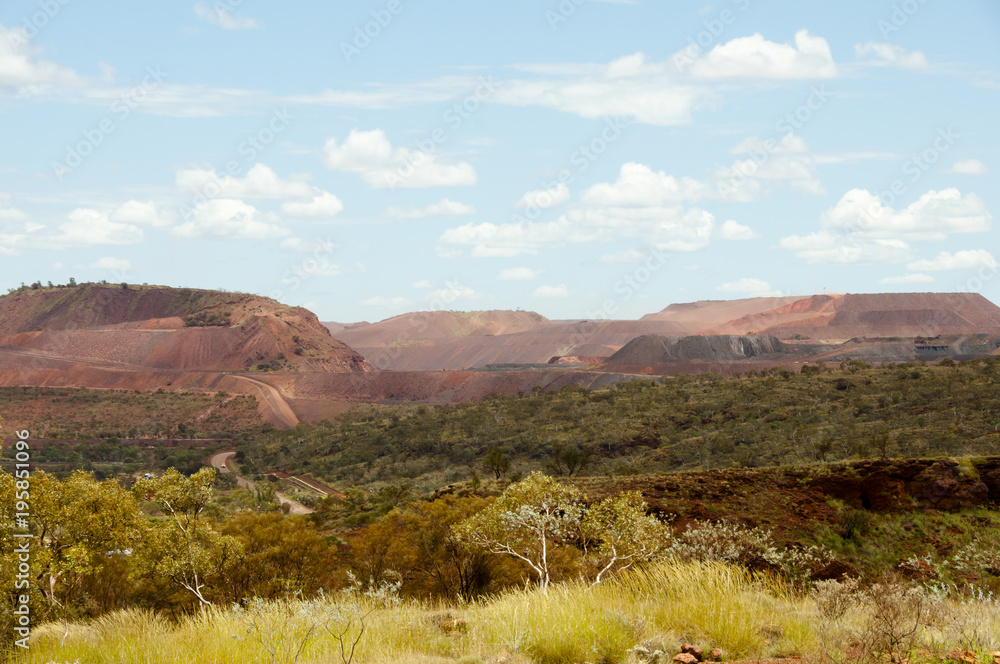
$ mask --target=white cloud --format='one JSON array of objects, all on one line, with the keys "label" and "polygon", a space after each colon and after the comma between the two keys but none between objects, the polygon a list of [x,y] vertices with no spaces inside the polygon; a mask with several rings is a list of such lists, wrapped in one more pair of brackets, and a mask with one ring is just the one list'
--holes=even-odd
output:
[{"label": "white cloud", "polygon": [[870,64],[889,65],[910,69],[927,69],[929,64],[923,53],[919,51],[909,52],[899,46],[887,43],[869,42],[864,44],[856,44],[854,48],[856,57],[860,59],[866,56],[872,55],[877,59],[865,61]]},{"label": "white cloud", "polygon": [[172,222],[171,216],[165,212],[157,209],[156,205],[151,201],[142,202],[135,200],[131,200],[114,209],[109,216],[110,221],[128,224],[156,227],[168,227]]},{"label": "white cloud", "polygon": [[497,279],[508,281],[531,280],[535,279],[541,275],[543,270],[526,267],[513,267],[502,269],[499,274]]},{"label": "white cloud", "polygon": [[685,209],[677,206],[587,208],[570,211],[567,216],[574,228],[589,231],[593,239],[610,240],[624,238],[637,238],[656,250],[673,252],[689,252],[701,249],[708,245],[714,226],[714,215],[699,208]]},{"label": "white cloud", "polygon": [[258,27],[256,20],[232,14],[225,9],[219,6],[211,7],[204,3],[197,3],[194,9],[195,13],[201,18],[212,24],[220,27],[226,30],[233,30],[254,29]]},{"label": "white cloud", "polygon": [[709,94],[707,89],[684,80],[669,60],[657,63],[647,62],[644,54],[636,53],[605,64],[586,64],[523,66],[521,70],[528,74],[538,74],[538,78],[525,78],[505,81],[490,99],[502,104],[525,107],[536,106],[553,109],[592,119],[618,117],[601,130],[603,141],[615,141],[629,125],[623,118],[632,118],[641,123],[668,126],[690,123],[692,108]]},{"label": "white cloud", "polygon": [[790,236],[782,239],[779,244],[782,248],[794,251],[798,257],[812,264],[890,264],[904,262],[912,258],[912,251],[908,243],[899,240],[881,239],[872,239],[860,236],[842,235],[824,230],[803,236]]},{"label": "white cloud", "polygon": [[749,240],[759,238],[760,234],[754,231],[748,226],[740,224],[733,220],[727,220],[721,226],[717,234],[720,239],[737,241],[742,240]]},{"label": "white cloud", "polygon": [[528,254],[536,254],[540,248],[563,246],[569,244],[590,241],[597,236],[593,233],[587,233],[574,228],[564,216],[555,222],[520,222],[501,224],[484,223],[476,224],[471,223],[446,230],[439,239],[439,255],[441,250],[448,251],[448,245],[461,246],[472,246],[471,255],[475,257],[511,257]]},{"label": "white cloud", "polygon": [[981,267],[997,268],[998,262],[989,251],[982,249],[970,250],[958,251],[953,254],[948,252],[942,252],[933,259],[918,260],[907,264],[907,269],[914,271],[938,271],[966,269],[970,270]]},{"label": "white cloud", "polygon": [[432,283],[428,280],[421,280],[414,283],[412,287],[419,290],[424,290],[432,288]]},{"label": "white cloud", "polygon": [[444,288],[438,289],[428,293],[425,299],[433,305],[432,308],[439,309],[450,305],[458,300],[478,300],[483,298],[482,294],[478,293],[473,289],[456,281],[447,281]]},{"label": "white cloud", "polygon": [[566,286],[562,284],[555,286],[546,285],[540,286],[533,291],[532,295],[536,297],[553,298],[564,298],[569,296],[569,292]]},{"label": "white cloud", "polygon": [[686,177],[678,179],[661,171],[654,172],[649,166],[629,161],[621,166],[617,180],[613,183],[598,183],[589,188],[584,194],[582,199],[585,204],[599,206],[656,206],[688,201],[694,201],[704,197],[707,192],[704,184],[692,178]]},{"label": "white cloud", "polygon": [[275,199],[298,198],[311,198],[321,192],[306,182],[282,178],[266,165],[259,163],[251,167],[244,178],[236,178],[227,174],[219,175],[214,169],[192,168],[178,170],[175,177],[176,184],[182,191],[196,194],[206,198]]},{"label": "white cloud", "polygon": [[764,140],[754,137],[746,138],[730,151],[740,155],[747,155],[746,159],[738,159],[729,166],[720,166],[714,169],[712,189],[719,198],[729,201],[752,201],[760,197],[763,187],[761,180],[784,181],[802,193],[817,194],[825,193],[815,169],[816,159],[807,153],[808,148],[804,140],[792,133],[788,133],[778,140]]},{"label": "white cloud", "polygon": [[121,223],[110,220],[107,214],[97,210],[85,208],[77,208],[68,215],[69,222],[59,225],[59,234],[44,237],[44,248],[84,247],[96,245],[126,245],[140,243],[144,237],[143,230],[133,224]]},{"label": "white cloud", "polygon": [[282,204],[281,211],[288,216],[306,218],[331,218],[343,210],[343,205],[339,198],[328,192],[323,191],[307,202],[299,202],[291,201]]},{"label": "white cloud", "polygon": [[867,237],[901,239],[909,241],[942,241],[947,234],[983,232],[989,230],[992,218],[983,200],[974,194],[962,195],[955,187],[938,191],[931,190],[902,210],[896,210],[884,205],[875,194],[863,189],[853,189],[847,192],[836,205],[821,216],[821,228],[863,235]]},{"label": "white cloud", "polygon": [[782,292],[771,288],[769,284],[762,280],[754,278],[743,278],[737,281],[725,283],[716,288],[717,291],[757,297],[779,297],[783,295]]},{"label": "white cloud", "polygon": [[546,209],[557,205],[569,199],[570,195],[570,191],[568,187],[565,183],[560,182],[553,187],[534,190],[526,192],[514,205],[519,208],[529,208]]},{"label": "white cloud", "polygon": [[38,94],[53,86],[79,86],[83,81],[73,70],[53,62],[39,59],[40,49],[32,45],[25,28],[21,27],[7,28],[0,24],[0,90],[12,90],[19,96],[30,96]]},{"label": "white cloud", "polygon": [[410,305],[411,301],[404,297],[394,297],[374,296],[361,301],[359,304],[372,307],[401,307]]},{"label": "white cloud", "polygon": [[384,216],[400,219],[411,219],[446,216],[459,216],[475,214],[477,210],[471,205],[454,201],[445,198],[436,203],[421,207],[413,207],[391,206],[384,211]]},{"label": "white cloud", "polygon": [[372,188],[420,188],[444,186],[466,186],[475,184],[479,176],[469,162],[454,162],[424,151],[412,151],[407,148],[393,148],[383,130],[361,131],[354,128],[341,144],[334,138],[327,139],[323,149],[325,166],[333,170],[356,173]]},{"label": "white cloud", "polygon": [[273,222],[268,216],[263,214],[251,205],[240,200],[230,199],[215,199],[198,204],[191,214],[191,219],[172,228],[170,232],[174,235],[187,238],[194,238],[206,236],[212,236],[236,239],[277,239],[291,234],[289,230]]},{"label": "white cloud", "polygon": [[955,174],[974,175],[987,175],[990,171],[989,166],[980,160],[976,159],[969,159],[956,162],[948,169],[944,172]]},{"label": "white cloud", "polygon": [[101,269],[119,272],[124,272],[132,269],[132,265],[130,261],[126,259],[120,259],[112,257],[103,257],[85,267],[92,269]]},{"label": "white cloud", "polygon": [[915,273],[911,274],[906,274],[898,276],[884,278],[879,280],[879,284],[891,285],[921,283],[929,283],[935,281],[932,276],[921,273]]},{"label": "white cloud", "polygon": [[716,46],[703,56],[696,56],[691,64],[691,72],[696,78],[711,79],[806,79],[829,78],[837,76],[838,71],[827,42],[824,38],[810,35],[806,28],[796,32],[793,45],[786,43],[780,44],[766,40],[760,33],[735,39]]},{"label": "white cloud", "polygon": [[819,231],[804,235],[789,236],[780,241],[780,247],[796,252],[797,256],[811,263],[846,264],[881,264],[900,263],[914,260],[910,242],[941,242],[951,234],[983,232],[989,230],[992,218],[982,199],[973,194],[962,195],[957,189],[931,190],[902,210],[885,206],[875,194],[863,189],[851,189],[835,205],[821,216]]},{"label": "white cloud", "polygon": [[598,260],[603,263],[636,263],[644,261],[648,258],[648,254],[639,251],[633,248],[603,255]]}]

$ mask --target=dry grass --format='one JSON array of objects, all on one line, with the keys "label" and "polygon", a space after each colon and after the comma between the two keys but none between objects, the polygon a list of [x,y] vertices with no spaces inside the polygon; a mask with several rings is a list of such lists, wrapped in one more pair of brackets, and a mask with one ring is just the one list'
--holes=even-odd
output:
[{"label": "dry grass", "polygon": [[[337,620],[370,612],[351,664],[406,662],[417,664],[486,664],[491,662],[557,664],[576,662],[637,662],[636,645],[673,654],[682,641],[723,649],[726,659],[747,659],[797,655],[824,655],[846,662],[851,639],[864,632],[865,611],[849,611],[833,622],[814,599],[795,592],[776,579],[717,564],[667,563],[591,588],[580,582],[552,586],[546,594],[534,589],[518,590],[459,607],[407,601],[388,607],[362,603],[346,606],[341,596],[314,603],[290,602],[269,605],[256,629],[249,629],[246,614],[227,608],[213,608],[175,624],[151,614],[134,610],[115,613],[89,624],[73,626],[62,648],[62,625],[42,626],[35,632],[31,651],[19,661],[36,663],[65,662],[149,664],[287,662],[344,664],[334,633],[318,626],[297,659],[294,652],[310,628],[335,615]],[[997,646],[995,634],[1000,634],[1000,607],[990,603],[958,604],[938,601],[935,625],[928,624],[919,647],[968,647],[982,654]],[[270,654],[257,637],[266,631],[279,646]],[[350,642],[357,633],[357,622],[346,637]]]}]

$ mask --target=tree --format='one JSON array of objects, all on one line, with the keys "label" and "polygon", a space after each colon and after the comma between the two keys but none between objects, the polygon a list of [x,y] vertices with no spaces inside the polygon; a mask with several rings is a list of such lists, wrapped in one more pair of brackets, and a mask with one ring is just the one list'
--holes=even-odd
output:
[{"label": "tree", "polygon": [[583,518],[581,529],[588,559],[596,566],[597,571],[594,585],[600,583],[603,575],[609,572],[613,574],[629,568],[638,563],[653,561],[664,553],[670,541],[670,528],[654,516],[646,514],[646,505],[638,491],[631,491],[610,497],[591,507]]},{"label": "tree", "polygon": [[[37,586],[52,612],[58,610],[67,624],[71,616],[85,611],[89,600],[80,589],[89,579],[92,590],[100,583],[95,580],[105,568],[114,564],[117,556],[127,555],[140,539],[146,524],[134,498],[113,480],[98,482],[87,472],[77,471],[64,481],[40,471],[32,474],[30,485],[32,543],[32,586]],[[11,476],[0,473],[0,485],[13,490],[15,484]]]},{"label": "tree", "polygon": [[500,479],[510,470],[511,462],[509,458],[498,446],[490,449],[483,463],[484,469],[493,473],[496,479]]},{"label": "tree", "polygon": [[218,534],[202,516],[202,512],[212,497],[215,468],[203,468],[188,478],[171,468],[160,477],[139,480],[133,488],[135,495],[155,503],[165,512],[167,519],[155,525],[141,550],[145,567],[155,576],[166,577],[192,594],[204,605],[212,604],[205,593],[208,577],[222,570],[230,563],[237,562],[243,547],[235,537]]},{"label": "tree", "polygon": [[551,579],[551,567],[555,548],[562,544],[578,541],[583,512],[580,490],[562,484],[536,470],[524,480],[508,487],[498,499],[482,511],[458,525],[455,531],[458,539],[482,546],[493,553],[513,556],[527,564],[537,576],[539,586],[546,591]]}]

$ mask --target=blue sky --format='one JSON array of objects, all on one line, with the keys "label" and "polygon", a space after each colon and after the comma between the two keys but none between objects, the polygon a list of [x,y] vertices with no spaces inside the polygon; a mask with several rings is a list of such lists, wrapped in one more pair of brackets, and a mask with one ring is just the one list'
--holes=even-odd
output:
[{"label": "blue sky", "polygon": [[1000,5],[988,0],[817,3],[728,0],[708,4],[646,0],[478,3],[395,0],[350,3],[170,2],[130,4],[71,0],[10,0],[0,13],[0,290],[33,281],[102,280],[249,291],[311,308],[325,321],[377,320],[411,310],[524,308],[555,318],[637,317],[680,301],[823,292],[976,291],[1000,303],[993,215],[1000,209],[997,175],[1000,164]]}]

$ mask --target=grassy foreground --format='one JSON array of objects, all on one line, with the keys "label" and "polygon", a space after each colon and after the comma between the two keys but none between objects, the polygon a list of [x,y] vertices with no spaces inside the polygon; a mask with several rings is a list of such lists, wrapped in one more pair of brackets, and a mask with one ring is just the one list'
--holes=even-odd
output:
[{"label": "grassy foreground", "polygon": [[795,656],[826,655],[837,661],[860,661],[888,646],[926,660],[955,648],[969,649],[983,662],[1000,643],[1000,606],[990,600],[963,602],[933,598],[922,591],[895,586],[882,593],[860,592],[844,583],[808,595],[795,591],[779,580],[716,564],[669,562],[590,588],[580,582],[552,586],[546,594],[534,589],[517,590],[486,600],[454,606],[346,594],[311,602],[296,601],[253,604],[244,610],[214,607],[176,623],[135,609],[109,614],[89,624],[71,624],[63,646],[64,625],[45,624],[34,631],[30,652],[14,659],[19,662],[153,663],[352,662],[351,644],[357,641],[352,663],[385,662],[536,662],[547,664],[578,662],[668,662],[683,641],[722,650],[726,660]]}]

